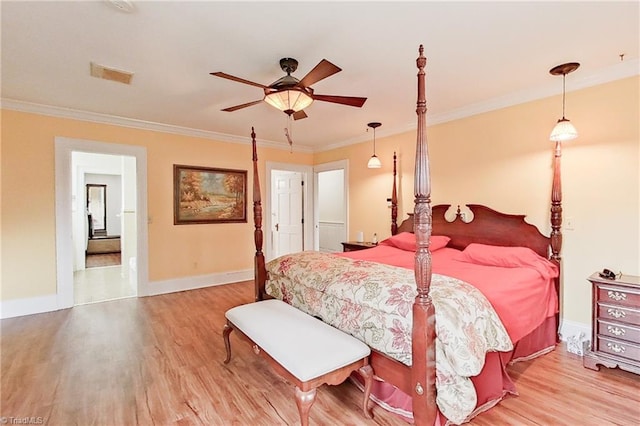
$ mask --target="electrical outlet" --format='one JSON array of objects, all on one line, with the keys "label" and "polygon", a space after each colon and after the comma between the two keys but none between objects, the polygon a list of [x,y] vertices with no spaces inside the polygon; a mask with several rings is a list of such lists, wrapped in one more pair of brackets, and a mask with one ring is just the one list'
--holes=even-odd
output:
[{"label": "electrical outlet", "polygon": [[567,217],[565,221],[565,224],[564,229],[568,231],[570,231],[574,230],[574,225],[573,218],[571,217]]}]

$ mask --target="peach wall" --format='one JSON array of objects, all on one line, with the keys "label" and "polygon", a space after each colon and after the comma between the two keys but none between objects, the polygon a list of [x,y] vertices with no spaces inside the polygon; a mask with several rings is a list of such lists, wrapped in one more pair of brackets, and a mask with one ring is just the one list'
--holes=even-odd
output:
[{"label": "peach wall", "polygon": [[[249,145],[218,142],[212,140],[4,110],[2,114],[1,171],[2,286],[0,300],[32,297],[55,293],[54,136],[146,146],[148,154],[148,208],[152,222],[149,226],[149,278],[154,281],[252,268],[252,224],[174,226],[172,215],[172,167],[173,163],[244,169],[251,170]],[[581,132],[577,140],[565,144],[562,160],[565,225],[570,217],[574,230],[564,230],[563,264],[563,314],[566,319],[585,324],[590,322],[590,287],[585,277],[604,267],[640,276],[640,192],[639,77],[634,77],[567,93],[567,115]],[[506,213],[525,213],[529,221],[548,234],[552,149],[548,135],[558,117],[562,98],[557,96],[429,127],[427,129],[432,165],[432,203],[483,203]],[[380,239],[389,235],[389,213],[386,201],[391,191],[391,162],[394,149],[399,155],[400,218],[413,209],[413,175],[415,132],[377,139],[376,151],[384,166],[374,171],[365,167],[373,146],[368,142],[310,155],[260,148],[260,175],[264,183],[265,161],[314,165],[348,158],[350,173],[350,239],[355,239],[355,231],[363,230],[368,241],[375,231]]]},{"label": "peach wall", "polygon": [[[639,77],[632,77],[567,94],[567,116],[576,126],[580,134],[579,138],[564,145],[562,160],[564,219],[571,219],[574,230],[563,230],[563,317],[587,325],[590,321],[590,287],[585,277],[604,267],[640,276],[640,192]],[[527,215],[527,219],[548,235],[553,146],[548,136],[561,110],[561,96],[536,101],[428,127],[427,132],[431,162],[432,202],[454,204],[483,203],[502,212]],[[348,158],[350,162],[350,239],[355,239],[355,230],[363,230],[368,237],[374,232],[383,237],[389,235],[389,212],[385,200],[390,194],[393,150],[399,154],[400,217],[413,210],[413,175],[416,131],[377,140],[376,150],[383,163],[382,169],[372,170],[366,168],[372,144],[365,143],[316,154],[313,161],[317,164]]]},{"label": "peach wall", "polygon": [[[248,170],[250,191],[252,170],[250,140],[247,135],[247,144],[228,143],[193,137],[12,111],[2,110],[2,269],[1,300],[26,298],[52,294],[56,292],[54,160],[54,138],[58,136],[87,140],[144,146],[147,150],[148,179],[149,249],[149,282],[231,271],[248,270],[253,269],[253,222],[234,224],[173,225],[173,164],[182,164]],[[312,155],[260,147],[260,174],[264,183],[265,161],[301,164],[312,164]],[[249,192],[248,217],[252,218]]]}]

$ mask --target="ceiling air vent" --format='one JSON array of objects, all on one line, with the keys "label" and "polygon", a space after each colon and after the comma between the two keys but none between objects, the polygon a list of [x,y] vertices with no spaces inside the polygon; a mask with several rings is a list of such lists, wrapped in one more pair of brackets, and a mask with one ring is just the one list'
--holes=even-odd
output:
[{"label": "ceiling air vent", "polygon": [[92,62],[90,64],[90,75],[94,77],[100,78],[117,82],[129,85],[133,76],[133,73],[128,72],[106,67]]}]

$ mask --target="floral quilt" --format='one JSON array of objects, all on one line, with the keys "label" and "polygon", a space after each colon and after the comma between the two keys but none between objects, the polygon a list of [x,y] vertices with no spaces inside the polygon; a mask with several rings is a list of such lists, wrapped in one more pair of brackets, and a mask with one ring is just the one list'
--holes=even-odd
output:
[{"label": "floral quilt", "polygon": [[[375,349],[407,365],[411,365],[412,304],[417,293],[413,270],[366,261],[349,259],[329,253],[308,251],[282,256],[267,263],[268,279],[266,289],[267,293],[354,336]],[[436,371],[437,403],[441,413],[454,423],[462,423],[476,407],[477,397],[470,378],[480,373],[483,367],[486,353],[490,351],[510,351],[514,346],[493,308],[481,292],[469,284],[454,278],[433,273],[430,293],[436,311]]]}]

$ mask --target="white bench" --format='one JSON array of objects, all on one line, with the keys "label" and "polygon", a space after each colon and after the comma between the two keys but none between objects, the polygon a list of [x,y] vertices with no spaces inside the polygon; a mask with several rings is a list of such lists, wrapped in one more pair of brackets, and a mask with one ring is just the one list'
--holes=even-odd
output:
[{"label": "white bench", "polygon": [[372,382],[373,371],[368,362],[370,348],[359,340],[279,300],[266,300],[232,308],[225,313],[227,320],[223,333],[226,351],[225,365],[231,360],[231,352],[229,336],[234,329],[252,344],[254,352],[267,360],[277,373],[296,386],[295,395],[302,426],[308,426],[309,411],[316,398],[316,388],[324,384],[336,385],[341,383],[354,371],[358,370],[365,380],[363,410],[367,418],[373,418],[368,406]]}]

